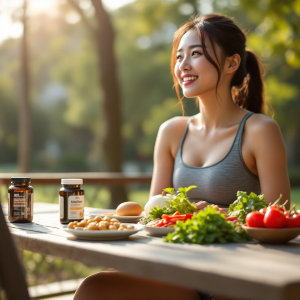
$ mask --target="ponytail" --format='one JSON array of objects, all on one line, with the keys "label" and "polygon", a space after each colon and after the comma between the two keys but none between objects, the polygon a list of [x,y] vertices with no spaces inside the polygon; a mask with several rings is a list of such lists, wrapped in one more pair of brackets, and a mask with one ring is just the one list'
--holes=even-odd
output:
[{"label": "ponytail", "polygon": [[246,75],[243,82],[241,86],[237,87],[235,86],[233,90],[233,99],[236,104],[240,107],[248,109],[250,111],[257,113],[264,113],[264,103],[263,94],[264,90],[263,77],[261,69],[261,64],[256,54],[250,50],[246,50],[246,66],[245,64],[246,71]]}]

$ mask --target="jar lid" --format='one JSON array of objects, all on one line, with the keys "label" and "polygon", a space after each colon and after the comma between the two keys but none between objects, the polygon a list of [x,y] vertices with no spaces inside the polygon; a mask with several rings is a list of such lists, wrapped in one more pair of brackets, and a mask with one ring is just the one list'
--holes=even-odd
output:
[{"label": "jar lid", "polygon": [[78,185],[83,184],[83,179],[61,179],[61,184],[72,185]]},{"label": "jar lid", "polygon": [[11,183],[29,183],[31,182],[31,178],[29,177],[11,177]]}]

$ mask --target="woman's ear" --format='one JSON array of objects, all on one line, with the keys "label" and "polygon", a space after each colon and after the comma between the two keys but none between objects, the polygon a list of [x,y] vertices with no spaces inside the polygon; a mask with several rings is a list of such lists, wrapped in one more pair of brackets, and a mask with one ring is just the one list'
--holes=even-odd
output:
[{"label": "woman's ear", "polygon": [[226,69],[226,73],[228,74],[232,73],[236,71],[240,65],[241,59],[239,54],[234,54],[233,56],[229,57],[226,58],[226,65],[225,63]]}]

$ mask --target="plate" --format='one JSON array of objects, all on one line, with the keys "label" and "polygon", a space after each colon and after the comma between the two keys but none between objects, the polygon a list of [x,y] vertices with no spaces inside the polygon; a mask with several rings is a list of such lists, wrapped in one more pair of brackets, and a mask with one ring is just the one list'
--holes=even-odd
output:
[{"label": "plate", "polygon": [[300,233],[300,228],[280,228],[276,229],[268,228],[262,228],[250,227],[243,225],[242,228],[252,237],[262,243],[275,244],[281,244],[286,243],[291,240],[297,237]]},{"label": "plate", "polygon": [[[119,220],[121,222],[138,222],[143,216],[144,218],[144,212],[142,212],[142,214],[138,216],[119,216],[115,214],[115,210],[94,210],[90,212],[85,213],[87,214],[85,215],[89,217],[94,217],[98,216],[103,217],[107,216],[111,218],[115,218]],[[112,213],[115,215],[106,215],[109,214]]]},{"label": "plate", "polygon": [[143,225],[129,223],[128,225],[134,226],[134,229],[130,230],[119,231],[117,230],[90,230],[92,231],[84,230],[77,230],[65,228],[61,230],[63,230],[74,236],[79,239],[88,240],[117,240],[124,239],[130,236],[143,229]]},{"label": "plate", "polygon": [[149,235],[154,236],[164,236],[170,233],[174,232],[175,228],[170,228],[158,227],[154,227],[145,225],[144,227],[144,231],[146,231]]}]

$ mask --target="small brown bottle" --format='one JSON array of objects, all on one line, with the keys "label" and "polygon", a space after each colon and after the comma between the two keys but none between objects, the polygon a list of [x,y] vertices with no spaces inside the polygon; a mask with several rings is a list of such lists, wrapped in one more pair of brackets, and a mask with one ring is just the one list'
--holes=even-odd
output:
[{"label": "small brown bottle", "polygon": [[63,186],[59,192],[59,205],[60,223],[65,224],[74,221],[79,221],[83,220],[84,216],[84,190],[80,187],[83,183],[83,179],[61,179],[61,183]]},{"label": "small brown bottle", "polygon": [[33,195],[34,195],[32,186],[29,185],[31,181],[30,177],[11,177],[11,181],[12,185],[8,188],[8,221],[15,223],[27,223],[32,222],[33,218],[33,202],[34,200]]}]

